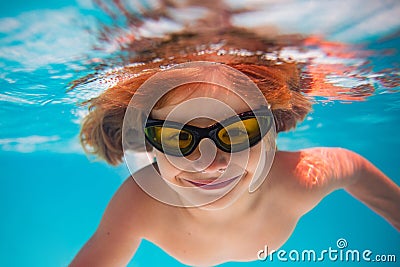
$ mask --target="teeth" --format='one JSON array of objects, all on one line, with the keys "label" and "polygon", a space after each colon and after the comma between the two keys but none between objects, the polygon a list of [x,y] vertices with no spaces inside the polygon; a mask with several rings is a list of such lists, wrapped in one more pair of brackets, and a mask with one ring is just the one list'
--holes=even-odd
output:
[{"label": "teeth", "polygon": [[[220,168],[222,169],[218,169],[217,172],[220,173],[225,173],[226,169],[224,168]],[[205,174],[206,173],[210,173],[204,170],[199,173]]]}]

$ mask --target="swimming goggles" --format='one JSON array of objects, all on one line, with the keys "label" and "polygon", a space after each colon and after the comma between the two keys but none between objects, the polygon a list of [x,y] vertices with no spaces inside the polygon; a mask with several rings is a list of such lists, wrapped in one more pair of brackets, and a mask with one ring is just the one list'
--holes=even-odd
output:
[{"label": "swimming goggles", "polygon": [[242,151],[257,144],[266,134],[270,129],[273,124],[273,117],[270,110],[265,107],[257,110],[244,112],[233,116],[222,121],[205,128],[202,128],[176,122],[163,120],[159,120],[148,118],[144,130],[146,140],[156,149],[166,154],[180,157],[189,155],[195,150],[199,143],[204,138],[209,138],[214,141],[216,147],[225,152],[237,152]]}]

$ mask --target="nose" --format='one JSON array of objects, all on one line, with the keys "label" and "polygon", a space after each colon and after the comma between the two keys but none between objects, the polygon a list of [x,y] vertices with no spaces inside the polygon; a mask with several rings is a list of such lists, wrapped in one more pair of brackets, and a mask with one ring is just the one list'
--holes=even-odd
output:
[{"label": "nose", "polygon": [[227,168],[228,162],[227,158],[222,154],[226,154],[227,153],[220,150],[218,150],[216,156],[209,166],[202,170],[204,172],[210,172],[210,173],[219,171],[220,170],[224,170]]},{"label": "nose", "polygon": [[188,159],[192,161],[194,170],[200,172],[200,171],[205,172],[215,172],[222,169],[226,168],[228,164],[227,156],[229,156],[229,154],[218,149],[215,145],[213,141],[207,138],[201,140],[198,146],[194,152],[190,155],[189,155]]}]

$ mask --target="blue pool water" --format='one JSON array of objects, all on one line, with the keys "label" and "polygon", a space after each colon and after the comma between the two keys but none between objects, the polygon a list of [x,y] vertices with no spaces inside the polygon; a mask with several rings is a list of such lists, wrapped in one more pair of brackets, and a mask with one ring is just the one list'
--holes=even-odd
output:
[{"label": "blue pool water", "polygon": [[[124,63],[114,42],[100,38],[100,25],[109,25],[121,29],[120,33],[110,32],[112,38],[125,31],[123,19],[112,19],[90,0],[33,1],[0,1],[0,190],[0,266],[66,266],[94,231],[110,198],[129,173],[125,166],[111,167],[102,162],[97,162],[85,156],[78,142],[79,122],[85,112],[77,103],[99,94],[105,87],[90,84],[68,91],[70,81],[91,73],[102,64],[112,67]],[[399,46],[400,22],[395,14],[399,14],[400,6],[396,1],[369,1],[367,5],[362,1],[337,1],[335,8],[332,3],[322,4],[311,1],[284,1],[281,5],[272,3],[267,8],[261,7],[259,1],[249,1],[247,5],[255,5],[259,13],[252,14],[253,21],[244,15],[237,15],[235,22],[244,24],[276,23],[283,31],[307,34],[325,34],[330,40],[355,44],[365,44],[364,50],[371,51],[365,57],[360,83],[367,82],[373,86],[375,92],[359,100],[336,97],[316,96],[313,111],[296,130],[278,136],[278,147],[284,151],[316,146],[339,146],[353,150],[367,158],[399,185],[400,181],[400,141]],[[400,259],[400,233],[379,216],[344,191],[339,190],[326,197],[316,208],[302,218],[288,242],[281,248],[288,251],[310,249],[320,251],[331,247],[337,249],[336,241],[340,238],[346,239],[350,249],[370,250],[375,254],[393,254],[398,259],[396,263],[367,263],[328,261],[321,263],[270,262],[228,263],[221,266],[299,266],[366,266],[398,266]],[[151,243],[143,241],[129,266],[184,266]],[[344,84],[356,82],[333,76],[332,83]],[[138,6],[150,8],[155,2],[136,1]],[[233,6],[241,6],[242,1],[227,1]],[[266,17],[263,12],[270,12],[272,16]],[[127,5],[129,1],[121,1]]]}]

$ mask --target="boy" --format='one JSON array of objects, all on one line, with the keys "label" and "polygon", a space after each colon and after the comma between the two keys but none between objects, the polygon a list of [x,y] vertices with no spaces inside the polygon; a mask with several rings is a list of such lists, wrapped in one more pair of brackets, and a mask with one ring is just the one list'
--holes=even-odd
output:
[{"label": "boy", "polygon": [[309,102],[299,91],[299,80],[296,67],[292,63],[273,66],[251,63],[228,63],[229,67],[225,65],[207,62],[194,62],[169,68],[148,68],[139,75],[121,82],[91,101],[91,111],[83,123],[81,137],[84,145],[112,164],[117,164],[128,150],[145,150],[154,153],[155,162],[133,173],[118,190],[110,202],[96,232],[75,258],[70,266],[125,266],[134,254],[142,238],[155,243],[176,259],[188,265],[205,266],[214,265],[229,261],[251,261],[257,259],[257,252],[267,244],[270,250],[276,250],[288,239],[300,217],[317,205],[321,199],[334,190],[343,188],[386,219],[396,228],[400,229],[400,188],[363,157],[351,151],[339,148],[314,148],[293,152],[277,151],[273,140],[276,132],[288,130],[305,117],[311,106]]}]

